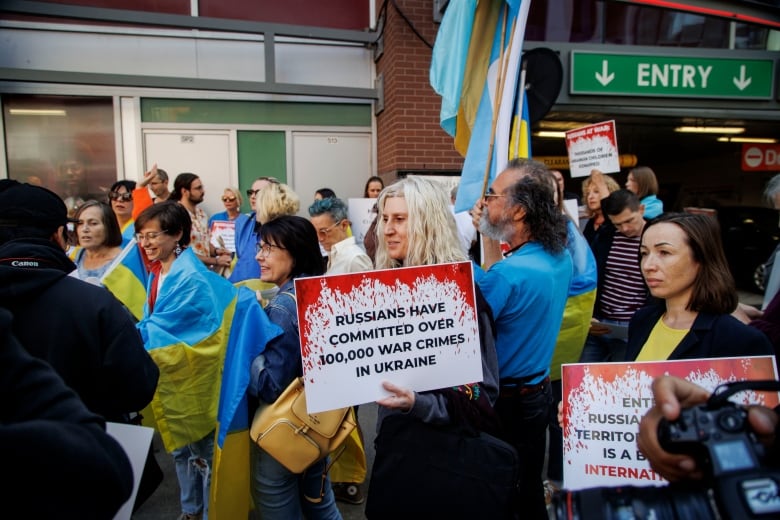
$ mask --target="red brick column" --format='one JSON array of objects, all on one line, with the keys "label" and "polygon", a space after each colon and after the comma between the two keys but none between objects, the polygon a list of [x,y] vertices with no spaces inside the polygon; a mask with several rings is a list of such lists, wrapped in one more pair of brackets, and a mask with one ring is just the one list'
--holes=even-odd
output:
[{"label": "red brick column", "polygon": [[[388,182],[394,180],[398,172],[411,170],[425,172],[460,171],[464,159],[454,150],[452,138],[442,130],[439,123],[440,98],[429,85],[429,72],[432,50],[421,41],[398,12],[392,0],[388,0],[383,37],[383,53],[376,63],[377,76],[382,75],[384,80],[384,110],[377,115],[377,153],[378,173]],[[396,0],[395,3],[427,41],[433,45],[439,25],[433,21],[433,0]],[[381,7],[383,0],[376,0],[378,11]]]}]

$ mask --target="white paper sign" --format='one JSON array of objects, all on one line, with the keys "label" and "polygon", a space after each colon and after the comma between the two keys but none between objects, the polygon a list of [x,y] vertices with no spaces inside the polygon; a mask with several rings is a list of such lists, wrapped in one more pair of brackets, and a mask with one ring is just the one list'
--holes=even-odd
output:
[{"label": "white paper sign", "polygon": [[388,395],[381,383],[386,380],[418,392],[482,381],[481,355],[471,262],[455,263],[309,278],[295,279],[304,376],[308,410],[314,412],[375,401]]},{"label": "white paper sign", "polygon": [[616,173],[620,171],[620,165],[614,119],[572,130],[566,132],[566,143],[569,159],[570,171],[572,178],[588,176],[594,168],[604,173]]},{"label": "white paper sign", "polygon": [[106,432],[114,437],[125,451],[131,463],[134,476],[134,482],[132,494],[128,500],[115,515],[114,520],[129,520],[131,516],[150,445],[152,441],[154,429],[147,427],[120,423],[106,422]]},{"label": "white paper sign", "polygon": [[371,224],[375,219],[377,214],[372,211],[378,199],[362,198],[350,198],[348,201],[348,213],[351,224],[352,233],[355,238],[357,244],[361,247],[363,247],[365,236]]},{"label": "white paper sign", "polygon": [[221,221],[217,220],[212,222],[212,226],[210,231],[211,243],[213,245],[217,248],[222,248],[234,253],[236,252],[235,243],[235,221]]}]

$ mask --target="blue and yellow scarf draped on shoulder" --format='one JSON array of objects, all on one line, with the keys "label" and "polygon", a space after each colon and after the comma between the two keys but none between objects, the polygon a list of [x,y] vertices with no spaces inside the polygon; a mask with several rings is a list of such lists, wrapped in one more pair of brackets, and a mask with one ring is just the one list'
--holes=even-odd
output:
[{"label": "blue and yellow scarf draped on shoulder", "polygon": [[281,333],[280,329],[269,321],[252,291],[234,286],[226,280],[208,270],[189,248],[176,259],[158,292],[153,314],[145,305],[143,319],[137,324],[147,350],[160,368],[160,379],[150,410],[167,452],[203,438],[216,428],[209,517],[213,519],[226,518],[246,518],[249,507],[249,415],[247,396],[251,361],[263,351],[267,342]]}]

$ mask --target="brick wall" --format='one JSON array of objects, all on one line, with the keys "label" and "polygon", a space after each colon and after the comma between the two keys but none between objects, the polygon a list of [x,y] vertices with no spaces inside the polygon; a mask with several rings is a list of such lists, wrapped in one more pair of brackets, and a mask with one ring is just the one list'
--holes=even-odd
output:
[{"label": "brick wall", "polygon": [[[441,129],[439,122],[440,98],[429,85],[429,72],[432,50],[420,40],[395,8],[394,2],[431,45],[435,40],[438,24],[433,21],[433,0],[397,0],[387,2],[386,24],[383,35],[384,51],[376,64],[377,75],[382,74],[384,78],[384,109],[377,117],[377,153],[378,173],[388,182],[394,180],[398,171],[407,170],[430,172],[461,170],[464,159],[454,150],[452,138]],[[377,0],[377,10],[381,9],[382,1]]]}]

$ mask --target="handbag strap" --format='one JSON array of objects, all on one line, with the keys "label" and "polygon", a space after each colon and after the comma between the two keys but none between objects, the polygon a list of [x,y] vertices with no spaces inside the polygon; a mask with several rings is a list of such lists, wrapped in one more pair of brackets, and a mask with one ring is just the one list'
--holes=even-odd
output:
[{"label": "handbag strap", "polygon": [[[329,455],[330,460],[323,470],[321,477],[321,485],[319,497],[309,497],[304,492],[304,498],[311,503],[320,503],[323,499],[326,489],[325,483],[326,485],[327,476],[331,468],[344,452],[346,448],[346,444],[342,444],[337,451]],[[353,407],[348,412],[353,415]],[[355,415],[355,420],[357,423],[357,418]],[[304,473],[308,471],[308,468]]]}]

